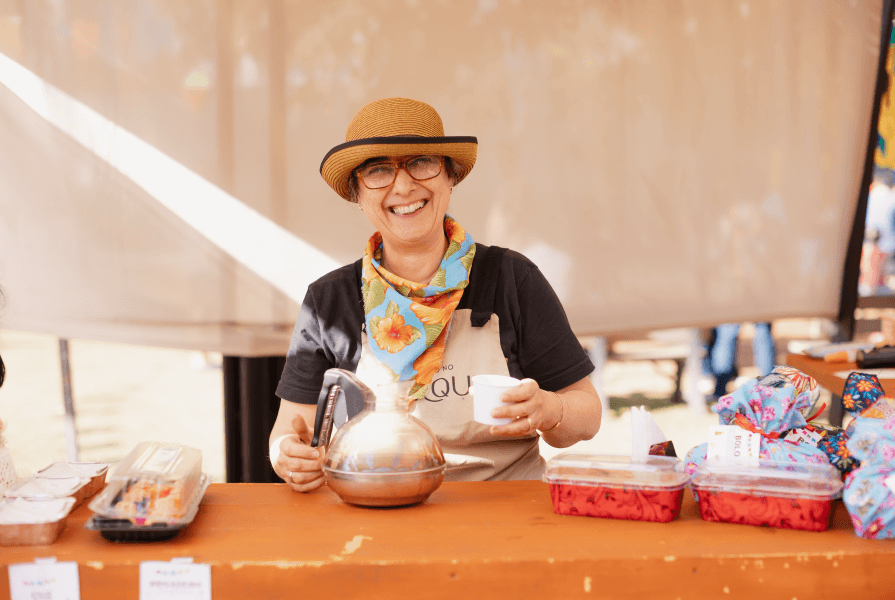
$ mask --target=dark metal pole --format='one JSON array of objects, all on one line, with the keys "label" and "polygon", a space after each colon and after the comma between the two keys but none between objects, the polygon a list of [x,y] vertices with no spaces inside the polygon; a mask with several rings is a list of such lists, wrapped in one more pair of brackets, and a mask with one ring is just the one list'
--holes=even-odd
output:
[{"label": "dark metal pole", "polygon": [[875,152],[878,138],[880,105],[882,97],[888,88],[888,80],[886,65],[892,29],[894,0],[885,0],[883,5],[876,84],[863,174],[844,266],[839,311],[837,322],[838,330],[833,341],[850,341],[854,335],[855,321],[855,312],[857,305],[861,254],[863,243],[868,199],[875,161]]}]

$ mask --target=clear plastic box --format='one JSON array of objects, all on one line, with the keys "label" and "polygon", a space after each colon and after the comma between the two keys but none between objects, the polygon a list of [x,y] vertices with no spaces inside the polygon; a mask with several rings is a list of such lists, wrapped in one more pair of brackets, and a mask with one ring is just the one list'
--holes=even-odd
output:
[{"label": "clear plastic box", "polygon": [[639,459],[624,455],[594,454],[574,452],[565,452],[549,460],[543,480],[549,484],[554,511],[558,514],[659,522],[670,522],[679,516],[683,492],[689,480],[683,464],[678,458],[650,455]]},{"label": "clear plastic box", "polygon": [[177,444],[153,442],[141,442],[119,463],[109,473],[105,489],[90,502],[89,508],[94,512],[111,519],[126,519],[137,525],[158,523],[175,524],[183,520],[202,476],[202,455],[200,450]]},{"label": "clear plastic box", "polygon": [[708,460],[701,464],[691,479],[691,487],[698,496],[700,513],[704,520],[810,531],[824,531],[829,527],[832,500],[841,496],[843,485],[839,472],[830,465],[810,464],[761,460],[757,467],[731,464]]},{"label": "clear plastic box", "polygon": [[175,537],[195,518],[204,494],[211,482],[211,477],[207,474],[203,474],[183,516],[175,522],[155,522],[138,525],[129,520],[109,518],[95,513],[85,524],[86,529],[98,531],[105,538],[111,541],[124,543],[133,542],[157,542],[169,540]]}]

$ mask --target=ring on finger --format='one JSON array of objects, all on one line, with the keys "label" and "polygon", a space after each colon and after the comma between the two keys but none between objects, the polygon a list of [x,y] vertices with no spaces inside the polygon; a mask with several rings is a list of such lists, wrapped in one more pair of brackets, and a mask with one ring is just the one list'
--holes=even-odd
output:
[{"label": "ring on finger", "polygon": [[292,481],[293,472],[289,470],[288,474],[288,479],[291,484]]},{"label": "ring on finger", "polygon": [[526,418],[528,422],[528,430],[526,431],[531,431],[535,429],[535,428],[531,419],[530,416],[526,416]]}]

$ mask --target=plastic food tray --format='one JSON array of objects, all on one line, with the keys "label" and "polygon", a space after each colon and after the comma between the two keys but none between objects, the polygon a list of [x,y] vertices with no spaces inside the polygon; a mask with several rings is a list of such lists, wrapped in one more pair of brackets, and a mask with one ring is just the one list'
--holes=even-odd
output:
[{"label": "plastic food tray", "polygon": [[199,483],[183,517],[171,523],[158,523],[137,525],[126,519],[109,518],[95,513],[85,524],[86,529],[98,531],[106,539],[115,542],[152,542],[165,541],[176,537],[180,531],[192,522],[197,514],[200,503],[212,479],[209,474],[202,474]]},{"label": "plastic food tray", "polygon": [[110,471],[106,488],[90,502],[89,507],[93,512],[111,519],[126,519],[140,525],[158,521],[171,522],[184,516],[202,475],[201,464],[202,456],[200,450],[179,444],[152,442],[141,442],[121,461]]},{"label": "plastic food tray", "polygon": [[0,545],[48,545],[53,543],[58,537],[65,525],[67,518],[75,503],[74,498],[68,497],[63,499],[41,500],[30,500],[22,499],[8,500],[8,502],[17,501],[32,502],[36,503],[51,502],[58,505],[58,510],[51,521],[35,523],[0,523]]},{"label": "plastic food tray", "polygon": [[561,454],[550,460],[543,479],[549,484],[554,511],[558,514],[659,522],[670,522],[679,516],[683,494],[688,478],[682,462],[677,457],[649,456],[638,459],[620,455],[601,455],[571,452]]},{"label": "plastic food tray", "polygon": [[830,466],[775,462],[761,460],[758,467],[736,466],[707,461],[698,468],[691,481],[691,487],[698,495],[701,518],[710,521],[810,531],[825,531],[829,525],[832,500],[840,496],[843,485],[837,470]]},{"label": "plastic food tray", "polygon": [[97,471],[94,475],[85,478],[89,481],[85,485],[79,489],[74,496],[76,501],[76,507],[86,500],[97,494],[102,489],[105,484],[106,474],[110,465],[106,463],[54,463],[42,469],[35,474],[36,478],[54,479],[53,470],[63,465],[69,466],[77,472],[81,470],[81,467],[88,468],[92,471]]}]

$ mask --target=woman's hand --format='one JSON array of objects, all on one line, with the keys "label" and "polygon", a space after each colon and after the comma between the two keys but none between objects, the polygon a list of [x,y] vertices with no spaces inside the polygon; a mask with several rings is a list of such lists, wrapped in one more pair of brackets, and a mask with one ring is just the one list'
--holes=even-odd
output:
[{"label": "woman's hand", "polygon": [[547,431],[551,429],[558,424],[562,416],[562,403],[556,393],[542,390],[534,379],[523,379],[521,385],[502,394],[501,399],[506,405],[495,408],[492,412],[492,416],[496,418],[514,418],[513,422],[508,424],[491,426],[490,431],[493,435],[518,436],[535,434],[537,430]]},{"label": "woman's hand", "polygon": [[306,492],[319,488],[324,484],[322,465],[325,455],[324,448],[311,448],[312,432],[301,414],[294,414],[291,423],[292,433],[283,435],[275,439],[274,444],[279,446],[279,451],[277,455],[277,448],[271,447],[272,464],[276,473],[295,491]]}]

